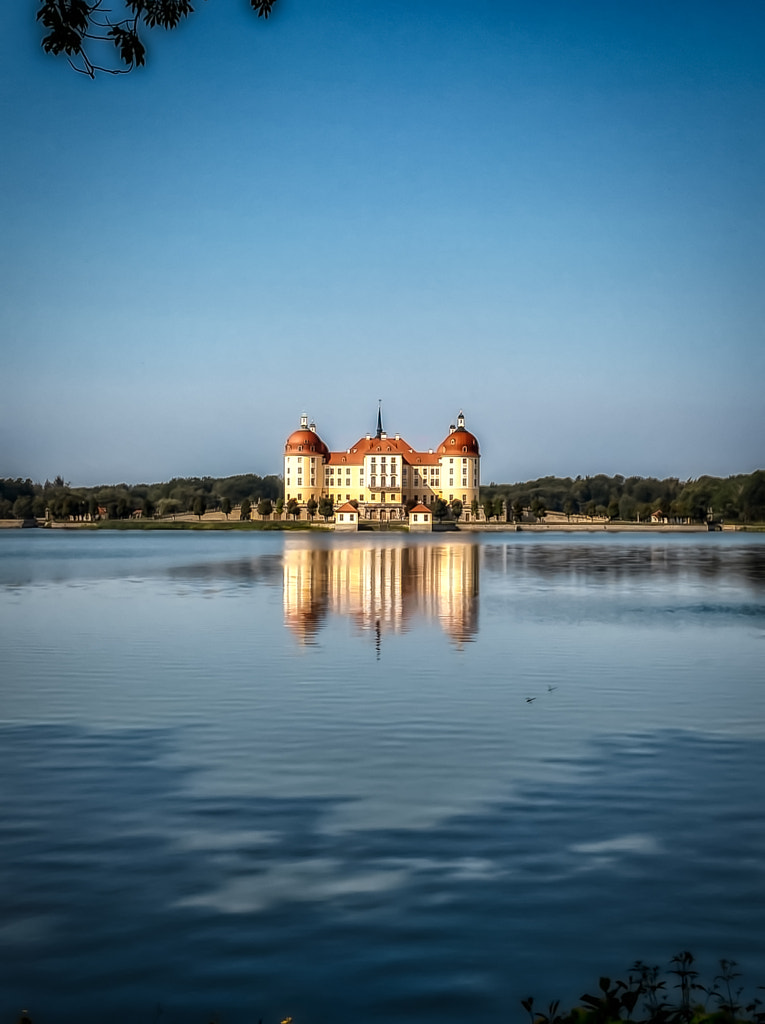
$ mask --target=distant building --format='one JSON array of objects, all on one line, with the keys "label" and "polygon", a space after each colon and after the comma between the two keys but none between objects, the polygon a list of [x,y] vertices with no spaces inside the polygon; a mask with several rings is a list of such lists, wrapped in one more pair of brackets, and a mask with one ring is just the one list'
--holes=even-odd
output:
[{"label": "distant building", "polygon": [[410,531],[432,531],[432,511],[426,506],[421,503],[419,503],[409,510],[409,525]]},{"label": "distant building", "polygon": [[462,410],[441,444],[427,452],[414,450],[398,433],[391,436],[382,428],[382,411],[378,410],[377,429],[374,435],[368,433],[344,451],[331,451],[319,435],[315,423],[309,424],[306,414],[301,417],[300,427],[287,438],[284,455],[284,478],[285,500],[296,499],[302,506],[312,499],[329,498],[336,507],[352,500],[358,502],[363,515],[379,516],[383,518],[402,517],[407,502],[431,505],[439,498],[449,503],[458,499],[466,508],[479,497],[480,477],[480,453],[478,440],[466,427]]},{"label": "distant building", "polygon": [[350,530],[354,531],[358,529],[358,520],[359,514],[357,509],[350,502],[346,502],[337,509],[335,515],[335,530]]}]

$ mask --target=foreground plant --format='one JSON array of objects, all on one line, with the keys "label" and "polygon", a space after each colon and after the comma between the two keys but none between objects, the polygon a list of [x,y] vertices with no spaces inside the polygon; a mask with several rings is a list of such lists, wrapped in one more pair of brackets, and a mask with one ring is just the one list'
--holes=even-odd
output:
[{"label": "foreground plant", "polygon": [[522,1005],[529,1015],[532,1024],[665,1024],[765,1024],[765,1015],[760,998],[744,999],[735,960],[720,959],[720,970],[709,987],[700,983],[692,954],[685,952],[673,956],[663,978],[660,968],[637,961],[632,967],[626,981],[600,977],[598,993],[585,993],[580,997],[582,1005],[561,1012],[559,1001],[550,1002],[546,1012],[535,1010],[533,997],[521,1000]]}]

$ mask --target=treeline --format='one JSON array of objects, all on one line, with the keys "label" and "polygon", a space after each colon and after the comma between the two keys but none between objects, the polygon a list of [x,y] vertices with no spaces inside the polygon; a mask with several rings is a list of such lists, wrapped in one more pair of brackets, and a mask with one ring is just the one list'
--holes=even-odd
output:
[{"label": "treeline", "polygon": [[0,519],[14,518],[19,519],[51,517],[56,520],[94,518],[125,519],[138,513],[146,517],[191,513],[201,515],[206,511],[219,510],[227,514],[235,506],[248,499],[253,505],[265,499],[277,500],[282,490],[282,479],[275,475],[243,474],[224,478],[203,477],[176,478],[164,483],[128,485],[124,483],[90,488],[72,487],[59,476],[42,484],[26,479],[0,479]]},{"label": "treeline", "polygon": [[[669,521],[720,521],[745,523],[765,521],[765,470],[723,478],[704,476],[683,482],[676,478],[631,477],[598,475],[572,478],[547,477],[516,484],[490,484],[481,488],[481,504],[488,519],[500,514],[504,501],[508,514],[519,520],[527,513],[541,519],[549,512],[626,521],[644,521],[659,510]],[[176,478],[164,483],[73,488],[59,476],[41,485],[28,479],[0,479],[0,519],[52,518],[58,520],[93,518],[124,519],[139,513],[144,517],[163,516],[219,510],[228,515],[232,508],[246,502],[254,509],[262,502],[282,503],[283,481],[278,475],[243,474],[224,478],[203,477]]]},{"label": "treeline", "polygon": [[670,520],[749,522],[765,520],[765,469],[751,473],[721,478],[705,476],[683,482],[676,478],[629,477],[600,475],[571,478],[548,477],[517,484],[492,484],[481,488],[481,502],[505,500],[508,511],[530,510],[536,516],[552,511],[568,515],[600,516],[625,521],[646,520],[659,509]]}]

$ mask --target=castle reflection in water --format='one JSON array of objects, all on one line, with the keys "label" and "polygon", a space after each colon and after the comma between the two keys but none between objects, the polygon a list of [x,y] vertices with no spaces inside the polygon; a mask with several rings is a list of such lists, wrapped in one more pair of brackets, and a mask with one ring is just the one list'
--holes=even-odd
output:
[{"label": "castle reflection in water", "polygon": [[473,639],[478,631],[479,551],[475,543],[424,543],[412,544],[381,541],[375,545],[352,544],[318,546],[307,544],[299,538],[289,538],[285,546],[283,569],[284,622],[301,643],[312,643],[328,615],[346,616],[354,621],[359,630],[373,632],[378,646],[383,633],[407,631],[409,621],[416,617],[437,619],[445,632],[458,646]]}]

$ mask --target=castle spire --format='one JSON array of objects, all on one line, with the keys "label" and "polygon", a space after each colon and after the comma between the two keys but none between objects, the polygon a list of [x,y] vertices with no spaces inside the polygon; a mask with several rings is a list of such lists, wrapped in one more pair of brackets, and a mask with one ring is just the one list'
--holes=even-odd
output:
[{"label": "castle spire", "polygon": [[378,401],[378,412],[377,423],[376,438],[381,438],[383,433],[382,417],[381,410],[381,398]]}]

